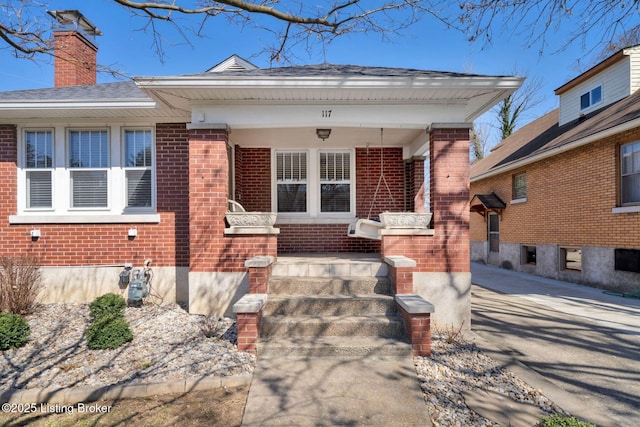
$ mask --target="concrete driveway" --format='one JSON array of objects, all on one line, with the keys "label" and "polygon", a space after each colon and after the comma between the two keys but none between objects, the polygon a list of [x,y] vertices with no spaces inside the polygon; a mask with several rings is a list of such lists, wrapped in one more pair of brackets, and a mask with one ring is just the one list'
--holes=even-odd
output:
[{"label": "concrete driveway", "polygon": [[479,337],[477,343],[531,385],[537,388],[563,408],[578,417],[605,427],[640,426],[640,300],[606,295],[601,290],[472,263],[472,331]]}]

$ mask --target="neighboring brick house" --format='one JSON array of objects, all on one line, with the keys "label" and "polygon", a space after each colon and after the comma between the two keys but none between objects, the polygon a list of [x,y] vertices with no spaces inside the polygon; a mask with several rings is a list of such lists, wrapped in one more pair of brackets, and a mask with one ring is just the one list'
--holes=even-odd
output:
[{"label": "neighboring brick house", "polygon": [[[84,301],[117,288],[118,274],[125,262],[140,266],[147,257],[154,261],[154,286],[166,301],[187,303],[191,312],[221,315],[247,290],[245,261],[252,256],[305,252],[361,252],[409,256],[415,260],[414,289],[434,296],[429,300],[448,306],[443,312],[469,319],[468,156],[470,122],[520,86],[521,78],[330,64],[260,69],[235,55],[205,73],[164,77],[140,77],[127,82],[95,84],[95,74],[78,72],[70,86],[0,93],[1,255],[28,253],[40,257],[47,285],[45,300]],[[349,223],[387,211],[425,211],[425,204],[433,214],[432,229],[409,235],[393,232],[377,240],[347,236]],[[232,227],[225,223],[230,198],[249,211],[277,213],[276,224],[258,227]],[[57,46],[96,49],[93,37],[100,32],[85,19],[72,31],[65,27],[55,34]],[[78,67],[95,71],[95,62],[72,61]],[[377,186],[384,163],[385,187]],[[56,73],[69,71],[56,63]],[[57,74],[55,82],[68,82]]]},{"label": "neighboring brick house", "polygon": [[640,45],[621,50],[554,91],[560,98],[559,108],[525,126],[497,145],[488,156],[471,166],[471,206],[472,212],[471,225],[471,258],[521,271],[615,290],[630,291],[640,288]]}]

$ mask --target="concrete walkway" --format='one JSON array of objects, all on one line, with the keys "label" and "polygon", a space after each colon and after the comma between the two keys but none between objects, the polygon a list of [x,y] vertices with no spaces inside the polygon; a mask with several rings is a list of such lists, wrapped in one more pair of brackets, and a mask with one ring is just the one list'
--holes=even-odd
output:
[{"label": "concrete walkway", "polygon": [[640,409],[640,300],[607,295],[597,289],[472,263],[472,298],[472,331],[479,337],[477,344],[497,360],[501,360],[523,380],[537,388],[563,408],[578,417],[595,423],[599,426],[637,426]]},{"label": "concrete walkway", "polygon": [[258,359],[244,413],[243,426],[405,426],[410,427],[431,426],[427,407],[421,391],[411,357],[375,357],[353,358],[322,357],[308,358],[288,358],[284,354],[282,358]]}]

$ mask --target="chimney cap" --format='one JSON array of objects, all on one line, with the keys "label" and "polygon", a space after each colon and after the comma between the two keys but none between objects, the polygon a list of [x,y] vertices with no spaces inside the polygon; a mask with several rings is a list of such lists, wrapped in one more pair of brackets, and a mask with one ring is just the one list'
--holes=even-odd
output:
[{"label": "chimney cap", "polygon": [[56,19],[61,26],[56,30],[80,30],[85,34],[89,36],[101,36],[102,32],[81,13],[77,10],[50,11],[52,10],[46,12],[55,19]]}]

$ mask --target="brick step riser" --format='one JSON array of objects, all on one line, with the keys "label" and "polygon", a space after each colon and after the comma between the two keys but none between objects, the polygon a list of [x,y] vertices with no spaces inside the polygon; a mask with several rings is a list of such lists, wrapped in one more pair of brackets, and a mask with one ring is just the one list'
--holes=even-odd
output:
[{"label": "brick step riser", "polygon": [[304,278],[279,278],[272,277],[269,284],[269,294],[276,295],[355,295],[372,294],[391,295],[391,284],[387,278],[371,279],[330,279],[316,278],[312,279]]},{"label": "brick step riser", "polygon": [[291,315],[298,316],[302,315],[317,316],[336,316],[351,315],[374,314],[387,314],[391,315],[397,313],[397,305],[391,297],[388,299],[379,299],[371,300],[364,298],[359,299],[357,298],[347,300],[341,299],[314,298],[270,299],[265,306],[264,313],[265,316],[276,315]]},{"label": "brick step riser", "polygon": [[365,336],[386,337],[390,338],[395,337],[399,338],[403,336],[404,330],[401,320],[397,319],[387,319],[375,322],[349,322],[319,321],[315,322],[309,321],[294,321],[287,318],[282,320],[271,317],[264,317],[261,327],[261,337],[265,338],[274,337],[318,337],[341,336],[357,336],[361,337]]}]

